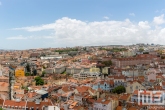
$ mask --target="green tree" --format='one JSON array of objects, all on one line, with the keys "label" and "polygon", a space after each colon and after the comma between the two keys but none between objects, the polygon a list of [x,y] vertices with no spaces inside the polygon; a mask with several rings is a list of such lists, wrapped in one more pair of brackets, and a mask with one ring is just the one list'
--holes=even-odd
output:
[{"label": "green tree", "polygon": [[141,48],[140,47],[139,52],[143,52],[144,50],[145,49]]},{"label": "green tree", "polygon": [[110,60],[106,61],[103,61],[102,64],[104,64],[106,66],[111,66],[112,65],[112,61]]},{"label": "green tree", "polygon": [[111,92],[119,94],[124,93],[125,93],[126,90],[124,86],[119,86],[115,88],[113,88],[115,89]]},{"label": "green tree", "polygon": [[30,67],[29,63],[27,63],[26,68],[27,72],[30,72]]},{"label": "green tree", "polygon": [[149,52],[143,52],[143,54],[149,54]]},{"label": "green tree", "polygon": [[161,59],[165,59],[165,56],[161,56]]},{"label": "green tree", "polygon": [[37,74],[37,70],[35,68],[33,71],[33,75],[36,76]]},{"label": "green tree", "polygon": [[24,74],[26,75],[24,76],[30,76],[30,73],[28,72]]},{"label": "green tree", "polygon": [[42,71],[42,73],[41,77],[44,77],[46,73],[45,71]]},{"label": "green tree", "polygon": [[40,77],[39,76],[35,78],[36,84],[37,85],[44,85],[44,80]]}]

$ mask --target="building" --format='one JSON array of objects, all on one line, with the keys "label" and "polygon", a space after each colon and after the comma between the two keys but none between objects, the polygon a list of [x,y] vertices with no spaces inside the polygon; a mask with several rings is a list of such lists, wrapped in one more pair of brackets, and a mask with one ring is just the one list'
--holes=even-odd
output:
[{"label": "building", "polygon": [[153,61],[161,59],[155,55],[147,54],[140,54],[142,55],[137,55],[136,57],[122,58],[118,58],[115,60],[111,60],[115,63],[112,64],[116,64],[116,66],[121,68],[124,67],[128,66],[132,66],[140,64],[145,64],[143,65],[149,64]]},{"label": "building", "polygon": [[65,71],[66,67],[63,65],[57,65],[54,69],[54,73],[60,74],[61,73]]},{"label": "building", "polygon": [[110,100],[103,99],[101,98],[95,101],[97,102],[94,102],[93,109],[94,110],[111,110],[112,106],[111,108],[112,104]]},{"label": "building", "polygon": [[94,68],[90,68],[90,72],[100,72],[100,69],[98,68],[92,67]]},{"label": "building", "polygon": [[146,81],[154,80],[155,82],[156,78],[156,73],[152,72],[149,72],[144,75]]},{"label": "building", "polygon": [[82,71],[80,73],[74,74],[73,75],[73,76],[75,79],[84,80],[88,78],[96,79],[99,78],[99,77],[101,73],[99,72],[88,72],[90,71],[86,72]]},{"label": "building", "polygon": [[101,89],[107,91],[112,91],[114,88],[114,81],[112,80],[108,81],[101,81],[97,82],[92,85],[92,89],[96,90]]},{"label": "building", "polygon": [[131,84],[127,85],[126,89],[126,93],[132,93],[136,90],[145,90],[145,87],[140,83],[142,82],[137,81],[132,82]]},{"label": "building", "polygon": [[17,77],[21,77],[25,76],[25,68],[23,67],[17,67],[15,70],[15,76]]},{"label": "building", "polygon": [[[163,96],[164,92],[162,91],[153,91],[139,90],[135,90],[132,95],[131,97],[131,101],[135,102],[139,102],[138,103],[143,105],[145,104],[149,105],[156,104],[160,105],[158,104],[162,104],[162,102],[164,102],[163,99],[164,101],[164,94]],[[164,105],[164,103],[163,104]]]}]

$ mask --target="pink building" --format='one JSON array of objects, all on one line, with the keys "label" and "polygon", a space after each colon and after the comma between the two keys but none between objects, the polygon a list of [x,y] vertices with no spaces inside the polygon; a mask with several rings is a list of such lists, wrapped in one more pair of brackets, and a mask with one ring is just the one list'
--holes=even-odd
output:
[{"label": "pink building", "polygon": [[155,80],[156,80],[156,73],[152,72],[147,73],[145,76],[144,76],[146,80],[146,81]]},{"label": "pink building", "polygon": [[140,64],[149,64],[153,61],[158,60],[160,59],[155,55],[147,54],[143,54],[141,55],[137,55],[136,57],[122,58],[116,58],[118,59],[112,61],[115,61],[116,66],[118,67],[122,67],[135,65]]}]

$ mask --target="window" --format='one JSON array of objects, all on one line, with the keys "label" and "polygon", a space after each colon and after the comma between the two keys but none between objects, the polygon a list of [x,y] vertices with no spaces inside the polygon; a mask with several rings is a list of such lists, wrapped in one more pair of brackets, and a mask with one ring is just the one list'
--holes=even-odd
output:
[{"label": "window", "polygon": [[136,89],[138,89],[138,86],[136,86]]},{"label": "window", "polygon": [[132,89],[132,86],[130,86],[130,89]]},{"label": "window", "polygon": [[98,88],[100,88],[100,84],[98,84]]}]

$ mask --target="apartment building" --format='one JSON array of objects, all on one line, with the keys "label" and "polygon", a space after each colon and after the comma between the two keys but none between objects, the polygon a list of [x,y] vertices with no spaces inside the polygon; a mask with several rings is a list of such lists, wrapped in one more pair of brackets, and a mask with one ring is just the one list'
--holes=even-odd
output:
[{"label": "apartment building", "polygon": [[141,64],[149,64],[153,61],[161,59],[159,58],[155,55],[147,54],[140,54],[142,55],[137,55],[136,57],[122,58],[117,58],[115,62],[116,66],[119,67],[123,67],[136,65]]},{"label": "apartment building", "polygon": [[82,72],[75,74],[72,76],[76,79],[83,80],[89,78],[96,79],[100,77],[98,76],[102,73],[98,72],[88,72],[90,71],[86,72],[82,71]]},{"label": "apartment building", "polygon": [[54,69],[55,74],[56,73],[60,73],[64,72],[66,67],[63,65],[57,65]]},{"label": "apartment building", "polygon": [[152,104],[158,104],[159,105],[160,103],[161,105],[164,99],[164,94],[163,96],[164,92],[160,91],[154,91],[140,90],[135,90],[132,95],[131,97],[131,101],[136,102],[138,102],[143,105],[144,104],[149,104],[147,105]]}]

